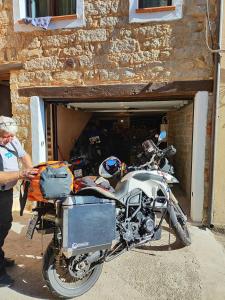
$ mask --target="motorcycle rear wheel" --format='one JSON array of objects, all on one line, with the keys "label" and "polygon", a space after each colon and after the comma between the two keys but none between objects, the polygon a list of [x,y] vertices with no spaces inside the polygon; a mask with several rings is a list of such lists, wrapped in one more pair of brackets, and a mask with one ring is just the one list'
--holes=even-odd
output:
[{"label": "motorcycle rear wheel", "polygon": [[98,279],[101,274],[103,265],[101,264],[97,265],[90,273],[90,274],[83,279],[74,281],[69,283],[64,280],[62,280],[57,272],[55,265],[56,257],[55,253],[53,249],[52,245],[54,244],[50,243],[45,253],[43,260],[43,266],[42,273],[45,280],[47,286],[52,294],[60,298],[64,299],[68,299],[78,297],[85,293],[94,286]]}]

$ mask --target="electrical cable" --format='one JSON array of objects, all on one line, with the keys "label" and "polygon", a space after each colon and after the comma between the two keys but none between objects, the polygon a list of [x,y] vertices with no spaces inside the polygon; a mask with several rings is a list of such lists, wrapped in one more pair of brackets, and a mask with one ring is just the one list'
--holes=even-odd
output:
[{"label": "electrical cable", "polygon": [[208,27],[207,25],[207,31],[209,27],[210,34],[211,42],[212,46],[213,44],[213,37],[212,28],[210,20],[209,5],[208,0],[206,0],[206,19],[207,23]]},{"label": "electrical cable", "polygon": [[213,37],[211,24],[210,19],[209,8],[209,4],[208,0],[206,0],[206,22],[205,31],[206,45],[208,49],[211,53],[225,53],[225,49],[212,49],[209,44],[208,40],[209,30],[210,32],[211,42],[213,45]]}]

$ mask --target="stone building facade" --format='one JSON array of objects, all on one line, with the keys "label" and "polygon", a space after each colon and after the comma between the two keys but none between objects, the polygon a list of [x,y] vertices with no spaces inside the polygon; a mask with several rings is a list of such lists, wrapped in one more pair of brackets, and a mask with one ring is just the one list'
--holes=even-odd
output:
[{"label": "stone building facade", "polygon": [[[22,96],[18,91],[24,88],[49,87],[63,87],[129,84],[138,83],[146,84],[151,83],[155,84],[177,82],[184,82],[188,86],[190,82],[199,82],[213,80],[214,72],[213,56],[208,50],[205,43],[205,22],[206,0],[179,0],[174,2],[182,6],[182,17],[176,20],[169,20],[165,19],[155,21],[151,14],[145,14],[145,20],[138,22],[130,22],[130,7],[134,0],[83,0],[85,22],[81,27],[43,30],[29,25],[23,25],[21,31],[16,31],[15,26],[18,22],[15,18],[15,7],[23,1],[11,0],[0,0],[0,66],[12,65],[8,79],[10,85],[12,109],[13,116],[19,121],[20,125],[19,137],[24,144],[27,151],[31,153],[31,136],[30,97]],[[210,15],[213,29],[216,28],[217,9],[216,0],[210,0]],[[191,123],[193,116],[188,114],[190,105],[187,109],[187,118]],[[21,64],[21,68],[12,68],[14,63]],[[188,138],[191,142],[190,131],[187,127]],[[30,29],[23,31],[25,27]],[[209,125],[210,121],[210,110],[209,112]],[[183,118],[179,117],[181,123]]]},{"label": "stone building facade", "polygon": [[216,108],[215,112],[216,124],[215,134],[216,138],[215,143],[215,158],[214,181],[213,188],[212,209],[211,213],[212,223],[221,228],[225,233],[225,180],[224,182],[225,174],[225,165],[224,161],[225,145],[225,7],[223,4],[223,9],[222,14],[223,18],[221,18],[221,39],[219,47],[222,51],[218,52],[219,58],[218,72],[219,76],[218,85],[218,90]]}]

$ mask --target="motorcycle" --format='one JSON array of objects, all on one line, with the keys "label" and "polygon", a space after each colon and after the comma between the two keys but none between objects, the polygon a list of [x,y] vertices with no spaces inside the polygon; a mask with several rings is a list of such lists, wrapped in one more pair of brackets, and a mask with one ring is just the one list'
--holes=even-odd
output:
[{"label": "motorcycle", "polygon": [[[147,165],[136,167],[136,170],[131,170],[118,181],[114,194],[100,187],[87,187],[82,189],[77,193],[62,199],[53,199],[46,202],[38,202],[28,229],[27,237],[32,238],[35,229],[39,232],[53,234],[53,238],[46,250],[43,259],[43,267],[42,271],[46,284],[52,293],[61,298],[72,298],[80,296],[94,286],[102,271],[103,264],[116,258],[127,251],[151,241],[155,241],[161,239],[162,223],[164,219],[173,227],[177,236],[184,246],[191,245],[191,240],[187,225],[187,219],[178,202],[172,192],[169,183],[178,181],[170,174],[162,171],[154,166],[158,165],[159,157],[159,150],[155,148],[152,152],[152,159]],[[161,159],[167,157],[169,149],[160,153]]]}]

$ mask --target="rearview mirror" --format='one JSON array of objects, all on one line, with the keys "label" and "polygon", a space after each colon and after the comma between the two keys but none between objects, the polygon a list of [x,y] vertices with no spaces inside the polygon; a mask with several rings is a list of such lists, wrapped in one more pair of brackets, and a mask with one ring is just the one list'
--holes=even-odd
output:
[{"label": "rearview mirror", "polygon": [[158,142],[160,142],[165,139],[167,135],[166,131],[161,131],[159,137],[158,138]]}]

